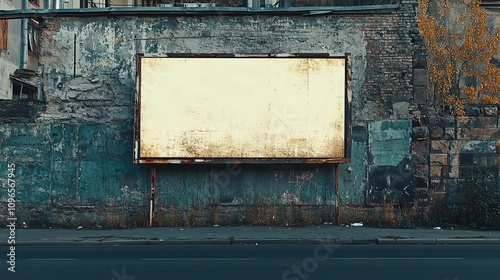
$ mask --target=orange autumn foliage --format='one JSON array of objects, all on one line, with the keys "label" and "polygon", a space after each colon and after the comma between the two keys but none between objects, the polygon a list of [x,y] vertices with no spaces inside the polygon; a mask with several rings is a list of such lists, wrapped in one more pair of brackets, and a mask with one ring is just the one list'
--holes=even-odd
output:
[{"label": "orange autumn foliage", "polygon": [[[427,59],[430,83],[430,89],[434,94],[434,103],[455,105],[457,115],[464,115],[464,104],[500,104],[500,68],[492,63],[492,59],[499,54],[500,29],[489,30],[486,20],[488,15],[480,6],[480,1],[473,0],[467,5],[454,5],[448,0],[437,0],[437,15],[431,15],[430,10],[430,0],[421,0],[419,4],[418,21],[418,28],[424,40],[428,55]],[[465,78],[475,78],[475,85],[464,85]],[[463,9],[458,13],[453,13],[457,9]]]}]

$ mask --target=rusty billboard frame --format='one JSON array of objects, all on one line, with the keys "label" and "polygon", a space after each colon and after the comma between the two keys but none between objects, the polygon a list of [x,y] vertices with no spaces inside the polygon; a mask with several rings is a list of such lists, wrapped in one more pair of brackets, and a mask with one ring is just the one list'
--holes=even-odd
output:
[{"label": "rusty billboard frame", "polygon": [[[320,164],[329,163],[333,164],[350,162],[351,158],[352,124],[351,102],[352,97],[351,88],[351,67],[350,54],[346,53],[341,55],[333,55],[326,53],[289,53],[283,54],[279,53],[267,54],[241,54],[219,53],[177,53],[157,55],[146,55],[142,53],[137,53],[136,76],[136,87],[135,102],[134,125],[134,145],[133,162],[140,164],[295,164],[299,163],[310,164]],[[150,57],[167,58],[277,58],[331,58],[344,59],[345,72],[344,99],[344,157],[326,158],[274,158],[268,157],[264,158],[254,157],[226,157],[222,158],[210,157],[187,157],[165,158],[140,157],[140,153],[141,103],[141,59]]]}]

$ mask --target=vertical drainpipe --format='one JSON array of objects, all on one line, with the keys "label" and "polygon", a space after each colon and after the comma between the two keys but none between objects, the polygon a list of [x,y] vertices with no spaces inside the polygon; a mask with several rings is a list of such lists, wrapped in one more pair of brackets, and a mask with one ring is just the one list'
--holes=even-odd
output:
[{"label": "vertical drainpipe", "polygon": [[156,187],[156,168],[153,164],[151,167],[151,182],[150,197],[150,201],[149,226],[152,227],[153,227],[154,223],[154,207]]},{"label": "vertical drainpipe", "polygon": [[335,224],[338,225],[339,225],[339,168],[338,163],[336,163],[334,164],[335,188]]},{"label": "vertical drainpipe", "polygon": [[[21,18],[21,45],[20,64],[20,68],[22,69],[26,69],[27,67],[28,46],[28,20],[27,18],[23,18],[22,20]],[[22,0],[22,10],[27,10],[28,8],[28,0]]]}]

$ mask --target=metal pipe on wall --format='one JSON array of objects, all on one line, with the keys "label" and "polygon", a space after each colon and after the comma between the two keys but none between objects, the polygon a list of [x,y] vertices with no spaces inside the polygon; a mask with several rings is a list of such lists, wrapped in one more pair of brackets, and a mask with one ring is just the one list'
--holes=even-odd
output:
[{"label": "metal pipe on wall", "polygon": [[[20,63],[20,68],[22,69],[26,69],[27,67],[28,47],[28,19],[24,17],[21,21],[21,42]],[[22,10],[27,10],[28,8],[28,0],[22,0]]]},{"label": "metal pipe on wall", "polygon": [[149,222],[149,226],[152,227],[153,227],[154,223],[154,204],[155,200],[156,184],[156,168],[153,164],[151,167],[151,180],[150,199],[150,205]]},{"label": "metal pipe on wall", "polygon": [[77,44],[76,43],[77,36],[75,32],[74,36],[73,49],[74,47],[73,51],[74,59],[73,65],[74,69],[73,68],[74,72],[73,70],[74,73],[73,78],[76,78],[76,54],[77,56],[76,48]]},{"label": "metal pipe on wall", "polygon": [[334,164],[335,188],[335,224],[338,225],[339,225],[339,168],[338,163],[336,163]]}]

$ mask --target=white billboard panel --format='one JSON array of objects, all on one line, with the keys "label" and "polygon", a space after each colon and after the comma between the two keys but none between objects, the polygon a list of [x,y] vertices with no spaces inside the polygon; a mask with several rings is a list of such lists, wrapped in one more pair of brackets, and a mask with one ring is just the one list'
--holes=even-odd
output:
[{"label": "white billboard panel", "polygon": [[143,57],[139,56],[138,69],[138,87],[136,125],[136,162],[155,162],[147,159],[155,159],[160,162],[164,159],[211,159],[215,158],[252,159],[340,159],[346,158],[346,57]]}]

